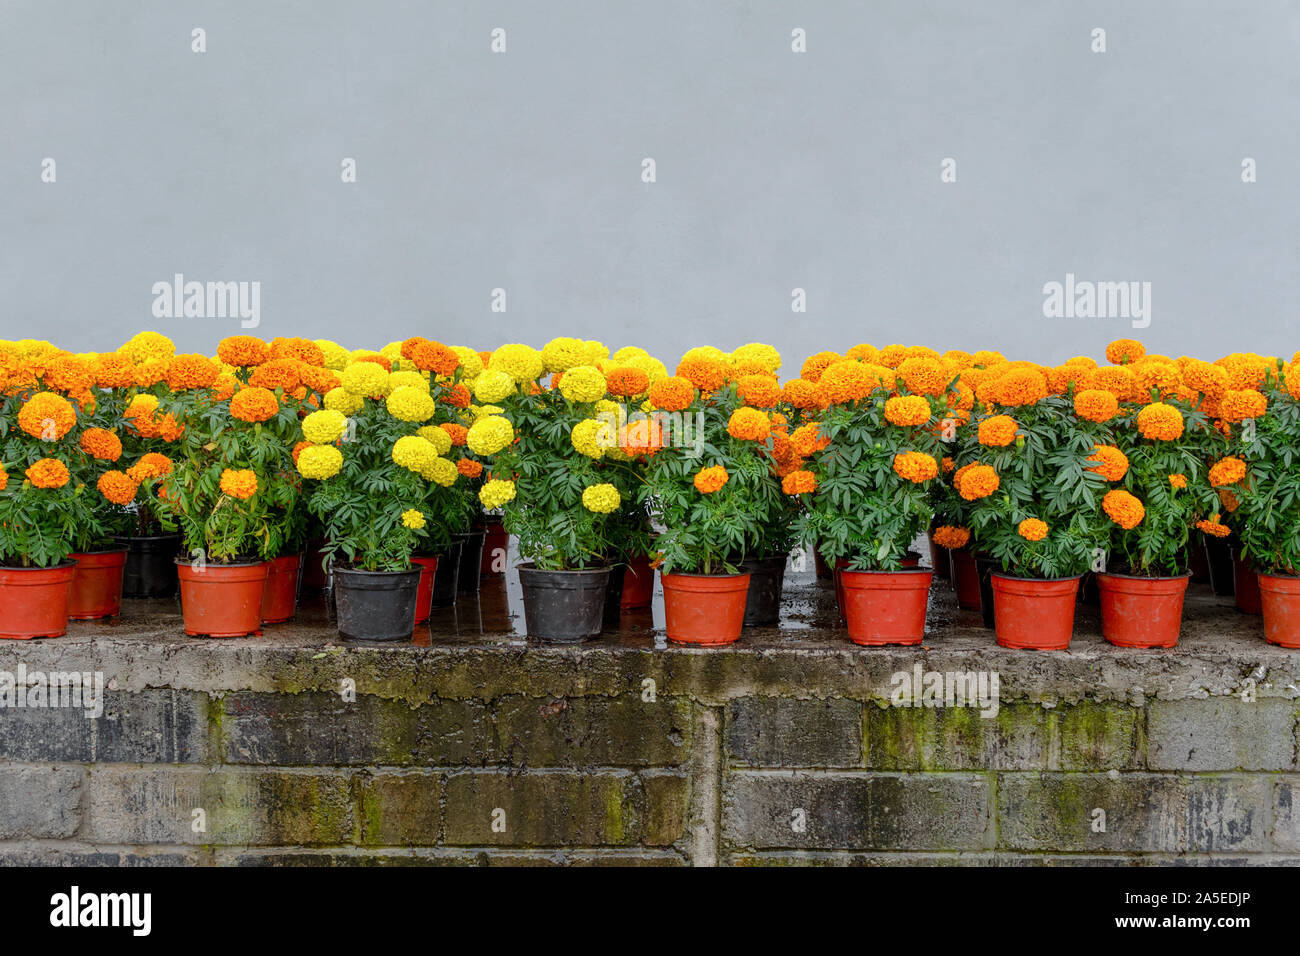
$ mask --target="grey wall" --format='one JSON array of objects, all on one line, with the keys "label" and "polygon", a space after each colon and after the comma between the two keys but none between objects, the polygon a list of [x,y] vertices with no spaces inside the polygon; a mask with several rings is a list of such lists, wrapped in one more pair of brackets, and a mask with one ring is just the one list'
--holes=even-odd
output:
[{"label": "grey wall", "polygon": [[[0,8],[0,337],[40,336],[74,349],[110,349],[139,328],[158,327],[188,349],[211,350],[236,320],[152,318],[152,283],[173,276],[262,282],[262,335],[300,334],[374,346],[415,333],[479,347],[569,334],[643,345],[672,362],[686,346],[769,340],[787,353],[787,371],[814,348],[909,341],[1059,360],[1133,331],[1123,319],[1044,319],[1042,285],[1072,272],[1084,279],[1152,282],[1152,325],[1138,334],[1159,352],[1293,351],[1300,157],[1300,6],[1286,2],[786,2],[574,0],[563,2],[118,2],[6,0]],[[808,313],[791,314],[793,287],[807,289]],[[190,52],[191,28],[207,30],[207,53]],[[1241,182],[1242,158],[1258,160],[1258,183]],[[357,159],[358,182],[340,182],[342,158]],[[494,287],[507,289],[508,313],[489,311]],[[507,30],[507,53],[490,52],[492,28]],[[957,183],[939,181],[944,157],[957,159]],[[807,30],[808,52],[791,53],[792,28]],[[1107,30],[1107,53],[1090,51],[1092,28]],[[657,160],[657,183],[641,182],[642,158]],[[43,158],[57,160],[57,182],[41,182]]]}]

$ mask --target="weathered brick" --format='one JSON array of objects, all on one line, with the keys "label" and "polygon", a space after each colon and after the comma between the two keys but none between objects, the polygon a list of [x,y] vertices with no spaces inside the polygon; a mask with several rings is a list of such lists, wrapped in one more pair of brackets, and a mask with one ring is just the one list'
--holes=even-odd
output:
[{"label": "weathered brick", "polygon": [[[1003,773],[999,775],[997,807],[1000,846],[1010,849],[1104,852],[1256,852],[1268,849],[1267,821],[1272,794],[1269,776],[1236,774],[1185,776],[1146,774]],[[1094,832],[1098,810],[1104,811],[1104,832]]]},{"label": "weathered brick", "polygon": [[147,690],[139,692],[104,691],[102,715],[88,718],[83,708],[0,708],[0,759],[27,762],[88,762],[171,763],[204,762],[208,759],[207,694],[172,690]]},{"label": "weathered brick", "polygon": [[689,751],[691,704],[685,699],[659,697],[654,703],[642,701],[638,694],[613,697],[540,698],[513,696],[500,700],[495,710],[500,751],[509,765],[535,767],[577,767],[600,766],[623,767],[668,766],[683,763]]},{"label": "weathered brick", "polygon": [[733,700],[728,707],[726,734],[727,753],[734,764],[743,766],[760,767],[851,768],[861,766],[863,757],[863,703],[847,699],[805,700],[777,697],[746,697]]},{"label": "weathered brick", "polygon": [[1142,709],[1117,703],[1103,704],[1082,702],[1055,709],[1058,741],[1055,759],[1049,760],[1047,770],[1134,770],[1143,768],[1147,746]]},{"label": "weathered brick", "polygon": [[[659,844],[674,830],[670,822],[678,817],[679,789],[687,786],[684,777],[676,784],[667,783],[671,775],[654,775],[648,784],[637,775],[626,771],[575,773],[564,771],[542,771],[513,774],[505,772],[459,772],[451,774],[446,782],[445,843],[449,845],[578,846],[630,846],[650,839]],[[494,810],[504,810],[504,830],[493,832]]]},{"label": "weathered brick", "polygon": [[307,693],[294,695],[245,692],[231,695],[223,701],[222,754],[227,763],[291,766],[324,765],[482,765],[495,760],[490,719],[485,704],[473,701],[433,701],[414,708],[402,701],[361,694],[354,702],[345,702],[337,694]]},{"label": "weathered brick", "polygon": [[649,772],[641,775],[646,799],[644,831],[640,842],[647,846],[669,846],[677,842],[684,834],[689,814],[690,785],[687,777],[665,772]]},{"label": "weathered brick", "polygon": [[973,774],[798,773],[790,774],[739,772],[728,776],[724,791],[723,837],[728,846],[761,849],[979,849],[987,844],[990,814],[988,778]]},{"label": "weathered brick", "polygon": [[1274,848],[1281,851],[1300,852],[1300,777],[1292,776],[1279,776],[1274,783],[1274,827],[1273,840]]},{"label": "weathered brick", "polygon": [[201,865],[207,861],[207,854],[198,848],[112,848],[60,842],[48,843],[29,843],[0,846],[0,866],[39,867],[149,867]]},{"label": "weathered brick", "polygon": [[439,773],[425,771],[376,773],[361,777],[358,782],[358,810],[360,821],[360,840],[361,844],[382,846],[431,845],[438,843],[441,827],[442,780]]},{"label": "weathered brick", "polygon": [[[350,843],[354,832],[350,779],[341,773],[329,772],[258,771],[239,769],[209,771],[198,768],[140,768],[117,765],[103,765],[92,768],[88,790],[88,828],[93,842],[114,844],[302,845]],[[197,833],[193,828],[195,809],[204,810],[207,829]]]},{"label": "weathered brick", "polygon": [[637,849],[519,850],[504,848],[485,850],[433,847],[416,847],[400,849],[343,848],[315,849],[302,848],[230,850],[218,851],[217,862],[223,865],[292,867],[297,866],[369,866],[390,867],[413,866],[543,867],[554,866],[588,867],[603,866],[685,866],[688,862],[677,852],[665,850]]},{"label": "weathered brick", "polygon": [[0,840],[59,839],[73,836],[80,826],[84,784],[84,771],[78,767],[40,767],[0,767]]},{"label": "weathered brick", "polygon": [[1283,770],[1296,768],[1296,741],[1297,703],[1283,699],[1267,698],[1249,702],[1231,696],[1207,700],[1154,701],[1148,706],[1149,768],[1164,770]]}]

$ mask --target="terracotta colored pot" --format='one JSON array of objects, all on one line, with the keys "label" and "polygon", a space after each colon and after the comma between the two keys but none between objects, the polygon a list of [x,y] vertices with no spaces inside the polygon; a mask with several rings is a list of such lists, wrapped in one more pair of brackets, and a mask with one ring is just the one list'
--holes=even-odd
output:
[{"label": "terracotta colored pot", "polygon": [[1239,547],[1235,545],[1232,549],[1234,591],[1237,608],[1245,614],[1262,614],[1261,596],[1257,576],[1250,564],[1249,558],[1242,555]]},{"label": "terracotta colored pot", "polygon": [[197,567],[177,557],[176,562],[180,583],[182,611],[185,633],[190,636],[225,637],[241,637],[260,633],[262,604],[269,567],[268,562],[251,562],[224,565],[213,564]]},{"label": "terracotta colored pot", "polygon": [[1144,577],[1101,573],[1096,575],[1100,596],[1102,633],[1106,640],[1116,646],[1138,648],[1166,648],[1176,646],[1179,637],[1184,599],[1191,573],[1173,577]]},{"label": "terracotta colored pot", "polygon": [[1300,648],[1300,577],[1287,575],[1261,573],[1256,576],[1262,602],[1262,609],[1265,637],[1268,643],[1288,648]]},{"label": "terracotta colored pot", "polygon": [[416,594],[416,611],[415,624],[419,625],[429,620],[431,616],[431,607],[433,588],[438,565],[438,555],[413,555],[411,559],[412,563],[419,566],[421,572]]},{"label": "terracotta colored pot", "polygon": [[57,566],[49,568],[0,568],[0,638],[13,639],[24,639],[61,636],[67,632],[69,595],[76,567],[72,560],[67,560]]},{"label": "terracotta colored pot", "polygon": [[501,575],[506,571],[508,558],[509,538],[500,516],[487,516],[482,524],[485,535],[481,557],[480,576]]},{"label": "terracotta colored pot", "polygon": [[997,643],[1007,648],[1046,650],[1065,650],[1072,637],[1074,613],[1081,575],[1063,579],[1024,579],[993,571],[991,575],[995,606],[995,631]]},{"label": "terracotta colored pot", "polygon": [[127,559],[128,549],[124,547],[102,551],[71,554],[70,558],[77,562],[69,594],[68,619],[73,620],[96,620],[101,618],[117,616],[121,609],[124,571]]},{"label": "terracotta colored pot", "polygon": [[951,550],[953,583],[960,609],[977,611],[981,610],[980,585],[978,571],[973,553],[968,547]]},{"label": "terracotta colored pot", "polygon": [[[847,624],[847,617],[845,593],[840,575],[842,571],[848,569],[851,558],[841,558],[836,561],[833,575],[837,608],[841,624]],[[920,556],[913,552],[908,551],[899,563],[905,569],[920,568]]]},{"label": "terracotta colored pot", "polygon": [[303,565],[303,554],[294,554],[278,557],[269,562],[261,614],[261,624],[283,623],[292,620],[296,613],[299,587]]},{"label": "terracotta colored pot", "polygon": [[928,569],[917,568],[903,571],[855,571],[844,569],[839,572],[846,611],[849,636],[854,643],[870,646],[897,644],[905,645],[920,644],[924,637],[927,603],[933,572]]},{"label": "terracotta colored pot", "polygon": [[735,642],[741,635],[750,579],[748,572],[732,575],[666,574],[660,573],[664,591],[666,631],[668,639],[674,642],[701,645],[723,645]]},{"label": "terracotta colored pot", "polygon": [[654,570],[651,566],[649,555],[629,558],[624,578],[621,600],[621,607],[625,609],[634,609],[648,607],[652,604],[654,588]]}]

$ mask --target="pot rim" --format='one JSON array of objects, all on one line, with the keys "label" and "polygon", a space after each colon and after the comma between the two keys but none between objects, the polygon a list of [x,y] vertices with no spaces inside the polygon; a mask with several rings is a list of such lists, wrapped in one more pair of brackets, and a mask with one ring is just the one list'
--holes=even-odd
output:
[{"label": "pot rim", "polygon": [[89,556],[93,556],[117,553],[129,553],[130,549],[126,546],[114,547],[84,551],[76,551],[71,553]]},{"label": "pot rim", "polygon": [[733,574],[708,574],[693,572],[663,572],[661,569],[661,575],[667,577],[684,577],[714,579],[732,579],[744,576],[751,575],[750,571],[739,571]]},{"label": "pot rim", "polygon": [[1114,572],[1094,572],[1099,579],[1105,577],[1133,580],[1154,581],[1173,581],[1191,577],[1191,570],[1178,575],[1162,575],[1158,576],[1125,574]]},{"label": "pot rim", "polygon": [[857,570],[849,568],[840,568],[836,569],[839,573],[860,574],[912,574],[922,572],[933,573],[934,568],[918,566],[916,567],[904,567],[894,570],[881,570],[875,569]]},{"label": "pot rim", "polygon": [[515,564],[516,570],[534,572],[546,574],[589,574],[613,569],[614,564],[607,564],[581,569],[568,569],[546,570],[537,568],[535,562],[529,561]]},{"label": "pot rim", "polygon": [[1263,577],[1273,577],[1283,579],[1300,581],[1300,574],[1290,574],[1285,572],[1275,571],[1261,571],[1255,570],[1256,575]]},{"label": "pot rim", "polygon": [[0,572],[14,571],[27,572],[48,572],[76,566],[77,562],[73,559],[69,557],[64,559],[58,564],[46,567],[0,565]]},{"label": "pot rim", "polygon": [[113,535],[114,540],[129,541],[151,541],[171,539],[180,540],[183,535],[179,532],[156,535]]},{"label": "pot rim", "polygon": [[[269,564],[271,561],[263,560],[249,560],[245,561],[219,562],[205,562],[205,567],[222,568],[251,567],[261,565]],[[176,556],[173,560],[177,566],[182,566],[193,567],[196,562]]]},{"label": "pot rim", "polygon": [[998,570],[990,572],[992,577],[998,577],[1010,580],[1043,583],[1057,583],[1080,580],[1083,576],[1083,573],[1071,576],[1056,578],[1031,578],[1014,575]]},{"label": "pot rim", "polygon": [[403,570],[393,571],[371,571],[363,569],[341,566],[336,566],[332,569],[334,573],[347,573],[374,576],[392,576],[422,573],[422,568],[415,566]]}]

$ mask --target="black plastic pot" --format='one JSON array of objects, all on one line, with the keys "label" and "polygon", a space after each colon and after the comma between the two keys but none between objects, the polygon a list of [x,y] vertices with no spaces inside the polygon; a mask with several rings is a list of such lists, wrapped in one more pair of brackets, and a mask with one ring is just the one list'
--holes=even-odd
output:
[{"label": "black plastic pot", "polygon": [[611,566],[605,593],[605,601],[603,615],[603,624],[605,628],[614,628],[618,626],[621,617],[623,588],[628,565],[620,563]]},{"label": "black plastic pot", "polygon": [[486,535],[485,531],[479,530],[453,535],[453,538],[460,540],[462,547],[457,587],[458,593],[474,593],[479,591],[483,548]]},{"label": "black plastic pot", "polygon": [[523,593],[526,629],[528,638],[548,643],[577,643],[601,634],[610,567],[565,571],[544,571],[536,569],[531,561],[517,566]]},{"label": "black plastic pot", "polygon": [[450,545],[446,551],[438,555],[438,566],[434,577],[431,608],[447,608],[455,605],[458,589],[463,541],[459,536],[453,536]]},{"label": "black plastic pot", "polygon": [[177,534],[151,536],[118,536],[113,540],[127,548],[127,557],[123,577],[123,598],[169,598],[177,595],[179,586],[175,560],[181,549],[181,536]]},{"label": "black plastic pot", "polygon": [[339,634],[344,638],[373,641],[395,641],[411,639],[415,628],[416,597],[420,575],[420,568],[395,572],[372,572],[337,567],[333,571],[333,588]]},{"label": "black plastic pot", "polygon": [[764,558],[744,560],[739,566],[739,570],[750,574],[743,626],[749,627],[775,624],[780,620],[780,605],[787,559],[783,554]]},{"label": "black plastic pot", "polygon": [[1214,594],[1221,596],[1233,596],[1235,592],[1234,576],[1235,572],[1231,546],[1227,540],[1206,535],[1205,547],[1211,586]]},{"label": "black plastic pot", "polygon": [[992,585],[992,573],[999,569],[998,562],[989,555],[975,554],[976,571],[979,583],[981,604],[981,613],[983,625],[986,629],[993,629],[995,625],[993,592]]}]

